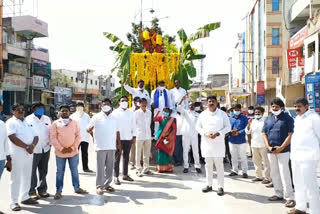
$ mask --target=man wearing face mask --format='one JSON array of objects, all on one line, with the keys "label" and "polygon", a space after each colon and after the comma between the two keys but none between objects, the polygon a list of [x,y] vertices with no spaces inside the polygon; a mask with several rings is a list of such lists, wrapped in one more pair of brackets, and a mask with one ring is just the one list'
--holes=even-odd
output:
[{"label": "man wearing face mask", "polygon": [[319,197],[320,197],[317,180],[317,168],[320,157],[320,118],[318,114],[309,110],[308,102],[304,97],[296,99],[295,104],[295,108],[297,115],[295,119],[294,132],[292,136],[291,148],[291,152],[290,156],[292,161],[293,175],[293,180],[295,188],[296,204],[295,208],[289,211],[288,214],[306,214],[307,208],[307,203],[309,203],[309,214],[320,214],[320,204]]},{"label": "man wearing face mask", "polygon": [[[248,120],[256,118],[255,117],[255,111],[253,106],[249,106],[248,108],[248,112],[247,116]],[[247,134],[248,143],[250,148],[250,152],[249,156],[251,159],[252,155],[251,142],[251,138],[252,138],[251,134]]]},{"label": "man wearing face mask", "polygon": [[275,195],[269,198],[270,201],[282,201],[284,197],[286,200],[285,206],[290,208],[295,206],[294,195],[292,185],[292,181],[290,175],[289,165],[290,151],[290,144],[294,126],[294,121],[287,113],[283,112],[284,104],[280,98],[276,98],[271,101],[272,114],[268,116],[264,123],[263,132],[262,130],[265,144],[268,151],[268,156],[270,164],[271,170],[271,177],[275,191]]},{"label": "man wearing face mask", "polygon": [[241,104],[236,104],[234,108],[234,116],[230,117],[231,129],[232,129],[230,133],[229,134],[230,149],[232,158],[232,172],[228,175],[231,176],[237,176],[239,171],[238,166],[238,158],[240,157],[241,162],[242,176],[244,178],[248,178],[247,169],[248,171],[248,165],[246,153],[247,148],[245,128],[246,128],[248,124],[248,118],[241,114]]},{"label": "man wearing face mask", "polygon": [[84,105],[82,102],[78,102],[76,106],[76,112],[71,115],[70,118],[73,120],[78,122],[80,126],[81,136],[81,142],[79,146],[79,149],[81,146],[81,151],[82,161],[83,171],[88,173],[92,173],[93,171],[89,169],[88,164],[88,150],[90,138],[90,136],[86,129],[88,125],[90,120],[90,116],[86,113],[84,111]]},{"label": "man wearing face mask", "polygon": [[80,188],[80,184],[78,170],[79,157],[78,150],[81,139],[81,135],[79,123],[69,118],[70,114],[70,107],[67,105],[61,105],[60,108],[60,119],[54,121],[50,129],[50,140],[55,149],[57,170],[56,177],[56,193],[54,197],[55,200],[58,200],[62,198],[62,192],[64,181],[65,166],[67,161],[68,161],[72,179],[72,184],[74,188],[75,193],[80,194],[87,194],[88,192]]},{"label": "man wearing face mask", "polygon": [[[187,93],[185,89],[180,87],[180,80],[175,80],[174,85],[175,83],[175,88],[171,89],[170,92],[172,97],[173,107],[176,108],[178,104]],[[186,111],[188,108],[188,99],[184,99],[183,103],[181,103],[181,105]]]},{"label": "man wearing face mask", "polygon": [[[133,143],[131,147],[130,154],[130,158],[129,163],[131,167],[131,169],[135,169],[136,161],[135,163],[136,157],[135,158],[136,150],[136,142],[133,141],[132,143]],[[134,104],[129,110],[133,112],[133,113],[138,110],[140,109],[141,101],[140,97],[134,97],[133,102]],[[141,98],[144,99],[146,98]]]},{"label": "man wearing face mask", "polygon": [[[138,83],[138,88],[133,88],[128,85],[129,81],[132,75],[128,74],[124,87],[126,91],[132,95],[132,97],[139,97],[141,99],[143,98],[147,100],[148,102],[148,108],[150,108],[151,101],[150,98],[149,93],[148,91],[144,89],[144,82],[143,80],[139,80]],[[134,106],[134,101],[133,104]]]},{"label": "man wearing face mask", "polygon": [[[263,138],[262,131],[264,124],[265,119],[263,117],[264,112],[264,108],[258,106],[255,110],[255,118],[253,119],[251,118],[246,129],[246,133],[251,135],[252,137],[252,146],[253,160],[255,168],[256,177],[251,181],[256,182],[262,182],[262,184],[269,184],[271,180],[270,173],[270,166],[269,161],[267,155],[267,150],[265,146]],[[262,171],[262,165],[264,169],[264,176],[263,178]]]},{"label": "man wearing face mask", "polygon": [[[51,120],[48,116],[44,115],[45,110],[44,109],[44,105],[41,103],[35,103],[32,107],[33,114],[26,117],[26,122],[31,125],[34,130],[38,135],[39,139],[38,143],[34,149],[34,153],[32,170],[31,183],[29,194],[31,198],[38,200],[41,197],[46,198],[50,196],[47,192],[47,185],[46,178],[48,170],[48,165],[50,154],[50,148],[51,148],[49,140],[49,128],[51,125]],[[39,185],[36,191],[38,181],[37,174],[37,169],[39,173]],[[40,196],[37,195],[37,191]]]},{"label": "man wearing face mask", "polygon": [[134,141],[135,141],[134,125],[134,121],[133,112],[127,109],[128,105],[128,97],[124,96],[120,98],[119,103],[119,107],[112,113],[115,118],[116,118],[119,129],[119,135],[117,141],[119,144],[115,156],[114,174],[115,178],[114,182],[116,185],[120,185],[121,183],[119,179],[119,168],[121,156],[122,153],[123,155],[123,180],[132,182],[133,181],[134,181],[128,174],[129,158],[131,146],[133,142]]},{"label": "man wearing face mask", "polygon": [[112,181],[112,177],[114,168],[114,159],[116,148],[117,135],[119,135],[119,128],[117,124],[116,118],[111,114],[112,110],[112,105],[111,100],[106,98],[102,101],[101,106],[101,112],[93,116],[86,130],[94,136],[95,149],[97,154],[97,165],[96,186],[96,190],[98,195],[102,195],[105,191],[110,192],[114,192],[114,188],[110,185]]},{"label": "man wearing face mask", "polygon": [[181,114],[183,120],[182,121],[182,127],[181,132],[183,136],[183,156],[184,168],[183,172],[188,174],[189,168],[188,156],[189,154],[190,148],[192,148],[192,150],[194,161],[195,168],[197,172],[197,173],[201,173],[201,166],[199,156],[198,145],[199,147],[198,138],[198,133],[196,130],[195,125],[196,125],[199,114],[195,112],[194,108],[195,108],[193,103],[191,101],[189,104],[189,109],[187,112],[182,105],[187,98],[187,95],[185,95],[178,104],[177,110],[182,113]]}]

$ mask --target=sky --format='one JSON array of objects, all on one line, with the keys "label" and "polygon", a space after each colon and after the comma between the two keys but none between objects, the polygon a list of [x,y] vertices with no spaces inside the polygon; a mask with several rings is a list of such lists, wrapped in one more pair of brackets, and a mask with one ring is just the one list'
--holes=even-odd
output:
[{"label": "sky", "polygon": [[[24,14],[33,15],[48,23],[49,27],[49,38],[37,39],[35,43],[49,49],[51,63],[53,69],[66,69],[75,70],[94,69],[96,73],[105,75],[109,74],[115,60],[115,55],[107,48],[112,44],[103,36],[103,32],[109,32],[115,34],[127,43],[126,37],[126,33],[131,31],[131,22],[139,23],[140,19],[141,0],[38,0],[38,6],[35,10],[36,0],[24,0],[24,6],[22,10]],[[243,23],[241,19],[246,16],[254,0],[143,0],[143,18],[144,24],[149,25],[153,16],[160,18],[160,26],[165,34],[175,35],[180,28],[184,28],[188,36],[200,27],[206,24],[214,22],[221,22],[221,27],[215,31],[211,32],[210,37],[195,42],[191,45],[196,48],[201,52],[203,46],[203,51],[207,56],[204,60],[204,75],[224,73],[229,73],[228,59],[232,54],[232,50],[236,43],[237,39],[237,33],[243,31]],[[150,8],[154,9],[155,13],[151,16]]]}]

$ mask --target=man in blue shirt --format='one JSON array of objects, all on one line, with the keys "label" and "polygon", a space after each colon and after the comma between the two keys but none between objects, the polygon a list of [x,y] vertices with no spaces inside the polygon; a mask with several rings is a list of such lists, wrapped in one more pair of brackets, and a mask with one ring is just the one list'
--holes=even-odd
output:
[{"label": "man in blue shirt", "polygon": [[285,206],[290,208],[295,206],[294,196],[291,177],[289,167],[290,147],[291,137],[293,133],[294,121],[288,114],[283,111],[284,107],[283,101],[279,98],[276,98],[271,101],[272,114],[265,120],[263,130],[262,129],[265,144],[268,151],[268,157],[270,162],[271,172],[271,177],[274,187],[275,195],[269,198],[270,201],[282,201],[284,197],[286,200]]},{"label": "man in blue shirt", "polygon": [[247,150],[246,137],[245,129],[248,123],[248,121],[247,117],[241,114],[241,104],[237,104],[234,108],[234,116],[230,117],[231,129],[232,129],[230,133],[229,134],[229,138],[230,148],[232,159],[232,172],[228,175],[230,176],[234,176],[238,175],[238,161],[240,155],[242,172],[243,178],[248,178],[247,169],[248,171],[248,165],[246,153]]}]

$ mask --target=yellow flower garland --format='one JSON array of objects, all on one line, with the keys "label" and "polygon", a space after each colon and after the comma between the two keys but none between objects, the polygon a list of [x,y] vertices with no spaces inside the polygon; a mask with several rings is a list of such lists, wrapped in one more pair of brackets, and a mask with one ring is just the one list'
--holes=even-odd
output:
[{"label": "yellow flower garland", "polygon": [[143,53],[132,53],[130,57],[130,71],[132,83],[134,87],[137,87],[137,82],[140,80],[144,80],[145,84],[150,86],[150,90],[155,90],[157,81],[164,80],[168,87],[170,89],[174,87],[174,76],[179,72],[180,54],[178,53],[173,53],[169,56],[168,54],[162,53],[155,53],[151,54],[148,52]]}]

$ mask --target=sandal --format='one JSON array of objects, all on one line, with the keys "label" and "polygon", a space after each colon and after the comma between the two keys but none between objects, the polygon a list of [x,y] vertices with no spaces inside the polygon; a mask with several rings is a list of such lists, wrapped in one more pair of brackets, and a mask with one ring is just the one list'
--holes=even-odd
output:
[{"label": "sandal", "polygon": [[43,192],[38,194],[41,196],[39,197],[46,198],[50,197],[50,194],[46,192]]},{"label": "sandal", "polygon": [[21,208],[18,203],[14,203],[16,204],[12,204],[10,207],[12,211],[20,211],[21,209]]},{"label": "sandal", "polygon": [[115,189],[113,187],[109,186],[104,189],[108,192],[115,192]]},{"label": "sandal", "polygon": [[281,197],[279,197],[275,195],[267,199],[270,201],[281,201],[284,199]]},{"label": "sandal", "polygon": [[81,188],[79,188],[79,189],[75,191],[75,193],[83,195],[86,194],[87,194],[89,193],[85,190]]}]

